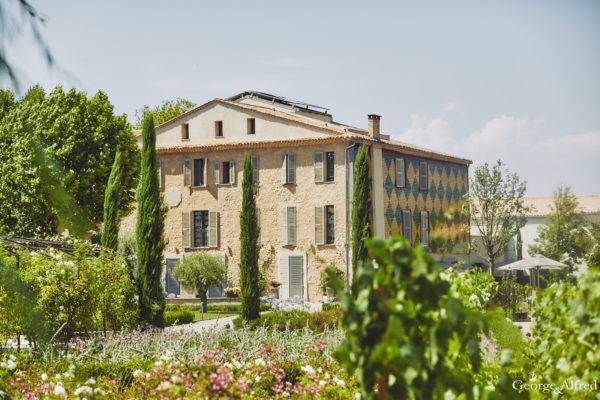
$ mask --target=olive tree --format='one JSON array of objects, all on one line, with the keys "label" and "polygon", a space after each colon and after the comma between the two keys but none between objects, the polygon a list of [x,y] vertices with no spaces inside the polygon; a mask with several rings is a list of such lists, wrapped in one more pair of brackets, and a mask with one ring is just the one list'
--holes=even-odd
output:
[{"label": "olive tree", "polygon": [[221,257],[217,255],[212,255],[204,252],[200,252],[185,257],[177,264],[173,270],[173,276],[181,282],[185,286],[194,289],[202,302],[202,310],[206,313],[208,300],[207,295],[208,290],[212,287],[221,285],[225,282],[226,276],[226,267]]}]

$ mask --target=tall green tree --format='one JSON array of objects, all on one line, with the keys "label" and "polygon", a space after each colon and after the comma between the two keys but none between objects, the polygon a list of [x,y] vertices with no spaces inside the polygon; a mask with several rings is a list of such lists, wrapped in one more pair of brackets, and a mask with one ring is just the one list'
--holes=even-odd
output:
[{"label": "tall green tree", "polygon": [[158,162],[156,154],[156,137],[152,115],[148,114],[143,119],[140,182],[137,193],[137,205],[136,244],[138,292],[140,309],[140,317],[142,321],[155,326],[162,326],[164,322],[165,299],[161,282],[162,272],[162,255],[164,247],[163,235],[164,221],[164,213],[162,207],[162,199],[160,193],[158,171]]},{"label": "tall green tree", "polygon": [[117,152],[112,168],[105,195],[103,227],[101,240],[102,246],[116,251],[119,245],[118,236],[120,217],[119,211],[120,197],[122,192],[123,178],[123,166],[121,153]]},{"label": "tall green tree", "polygon": [[370,237],[372,220],[372,208],[370,195],[371,183],[369,175],[369,146],[363,143],[359,148],[354,163],[353,193],[351,217],[351,235],[352,257],[351,261],[354,275],[359,264],[367,259],[368,253],[365,240]]},{"label": "tall green tree", "polygon": [[509,241],[526,223],[526,213],[529,209],[524,203],[523,199],[526,189],[526,183],[520,179],[516,173],[511,173],[499,159],[492,167],[486,163],[475,168],[473,177],[470,181],[469,193],[464,201],[465,213],[471,217],[471,223],[475,225],[488,263],[488,271],[493,274],[495,262],[504,251]]},{"label": "tall green tree", "polygon": [[593,267],[600,268],[600,224],[596,223],[592,223],[590,228],[590,232],[592,241],[591,249],[589,253],[586,258],[586,263],[587,261],[588,266]]},{"label": "tall green tree", "polygon": [[144,115],[149,113],[153,115],[155,126],[157,126],[190,110],[196,106],[196,104],[188,100],[182,98],[178,98],[173,100],[165,100],[159,105],[152,108],[146,104],[140,109],[136,110],[135,114],[136,116],[136,128],[141,128]]},{"label": "tall green tree", "polygon": [[520,228],[518,231],[517,229],[516,244],[516,256],[517,260],[522,260],[523,258],[522,252],[523,246],[522,238]]},{"label": "tall green tree", "polygon": [[583,260],[593,243],[588,230],[589,224],[582,215],[577,199],[568,187],[560,187],[554,192],[554,199],[550,214],[548,215],[546,223],[538,228],[538,236],[529,247],[529,254],[540,254],[552,259],[563,262],[573,268]]},{"label": "tall green tree", "polygon": [[[115,116],[110,101],[102,91],[88,98],[86,94],[72,89],[66,92],[59,86],[47,95],[40,86],[34,86],[21,98],[15,101],[11,92],[7,90],[0,91],[0,233],[13,235],[34,236],[44,236],[56,234],[61,223],[60,211],[67,208],[61,198],[67,198],[89,224],[87,228],[92,228],[103,220],[103,203],[107,183],[116,152],[120,150],[124,166],[124,174],[119,211],[123,214],[131,210],[139,168],[139,154],[131,126],[127,123],[125,115]],[[55,197],[54,192],[62,194]]]},{"label": "tall green tree", "polygon": [[225,282],[227,269],[223,259],[218,255],[209,254],[205,252],[199,252],[185,257],[179,261],[173,270],[173,276],[186,287],[195,290],[202,303],[202,312],[207,312],[208,308],[208,292],[211,287],[220,286]]},{"label": "tall green tree", "polygon": [[259,316],[259,300],[260,292],[259,285],[260,273],[258,265],[259,248],[258,247],[259,229],[252,177],[251,157],[249,153],[245,153],[244,158],[242,189],[242,210],[240,214],[240,242],[241,246],[240,257],[240,279],[241,291],[242,313],[243,318],[247,320],[257,319]]}]

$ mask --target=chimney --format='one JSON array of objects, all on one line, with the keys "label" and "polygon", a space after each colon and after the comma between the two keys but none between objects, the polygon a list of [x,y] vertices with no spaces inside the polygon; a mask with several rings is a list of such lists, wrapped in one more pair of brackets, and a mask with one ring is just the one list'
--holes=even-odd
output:
[{"label": "chimney", "polygon": [[373,138],[378,139],[380,138],[380,122],[381,116],[379,115],[373,114],[369,114],[368,117],[368,128],[369,136]]}]

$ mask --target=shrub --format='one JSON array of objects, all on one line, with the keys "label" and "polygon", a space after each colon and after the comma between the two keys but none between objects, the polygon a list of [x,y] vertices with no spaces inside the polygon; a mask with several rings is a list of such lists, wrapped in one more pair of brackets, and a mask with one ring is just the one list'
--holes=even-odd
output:
[{"label": "shrub", "polygon": [[307,311],[296,310],[290,311],[275,311],[267,313],[261,315],[259,319],[250,321],[245,321],[240,318],[234,319],[233,323],[235,328],[247,327],[251,329],[255,329],[259,327],[264,327],[278,331],[297,330],[307,328],[314,332],[323,332],[337,326],[341,314],[341,310],[330,310],[311,313]]},{"label": "shrub", "polygon": [[226,279],[226,267],[222,259],[217,255],[213,255],[203,252],[199,252],[183,258],[173,269],[173,276],[186,286],[195,289],[203,304],[204,311],[206,311],[208,302],[207,293],[210,287],[221,285]]},{"label": "shrub", "polygon": [[497,343],[501,350],[509,349],[515,357],[517,362],[520,360],[520,356],[523,352],[526,344],[522,333],[511,321],[507,319],[503,310],[499,307],[488,310],[484,313],[484,317],[487,326],[492,337]]},{"label": "shrub", "polygon": [[[207,308],[207,312],[217,312],[226,313],[230,314],[241,313],[241,303],[209,303]],[[200,311],[201,309],[201,304],[167,304],[166,310],[169,311],[179,310]],[[268,311],[271,309],[271,305],[267,303],[260,303],[260,311]]]},{"label": "shrub", "polygon": [[333,289],[332,283],[329,277],[329,271],[333,271],[331,272],[339,279],[343,280],[344,276],[344,272],[335,265],[335,263],[331,263],[328,267],[321,272],[320,285],[323,295],[327,295],[327,289]]},{"label": "shrub", "polygon": [[186,324],[194,322],[194,317],[195,315],[193,311],[185,310],[180,310],[176,311],[165,311],[165,326],[179,325]]},{"label": "shrub", "polygon": [[492,275],[478,268],[474,268],[460,272],[455,269],[449,270],[450,276],[451,288],[458,296],[464,305],[471,308],[482,309],[488,308],[496,297],[498,290],[498,285],[495,281]]}]

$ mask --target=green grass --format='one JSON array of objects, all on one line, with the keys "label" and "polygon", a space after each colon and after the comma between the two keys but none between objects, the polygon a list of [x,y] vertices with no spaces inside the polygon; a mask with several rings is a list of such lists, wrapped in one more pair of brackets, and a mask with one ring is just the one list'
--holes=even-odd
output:
[{"label": "green grass", "polygon": [[203,314],[199,311],[195,311],[194,314],[194,322],[210,320],[220,318],[239,315],[238,314],[214,312],[208,312]]},{"label": "green grass", "polygon": [[500,351],[498,352],[500,356],[502,350],[507,349],[512,350],[513,357],[518,360],[523,352],[526,344],[522,332],[511,321],[507,320],[503,309],[499,307],[488,310],[484,315],[492,337],[497,343]]}]

